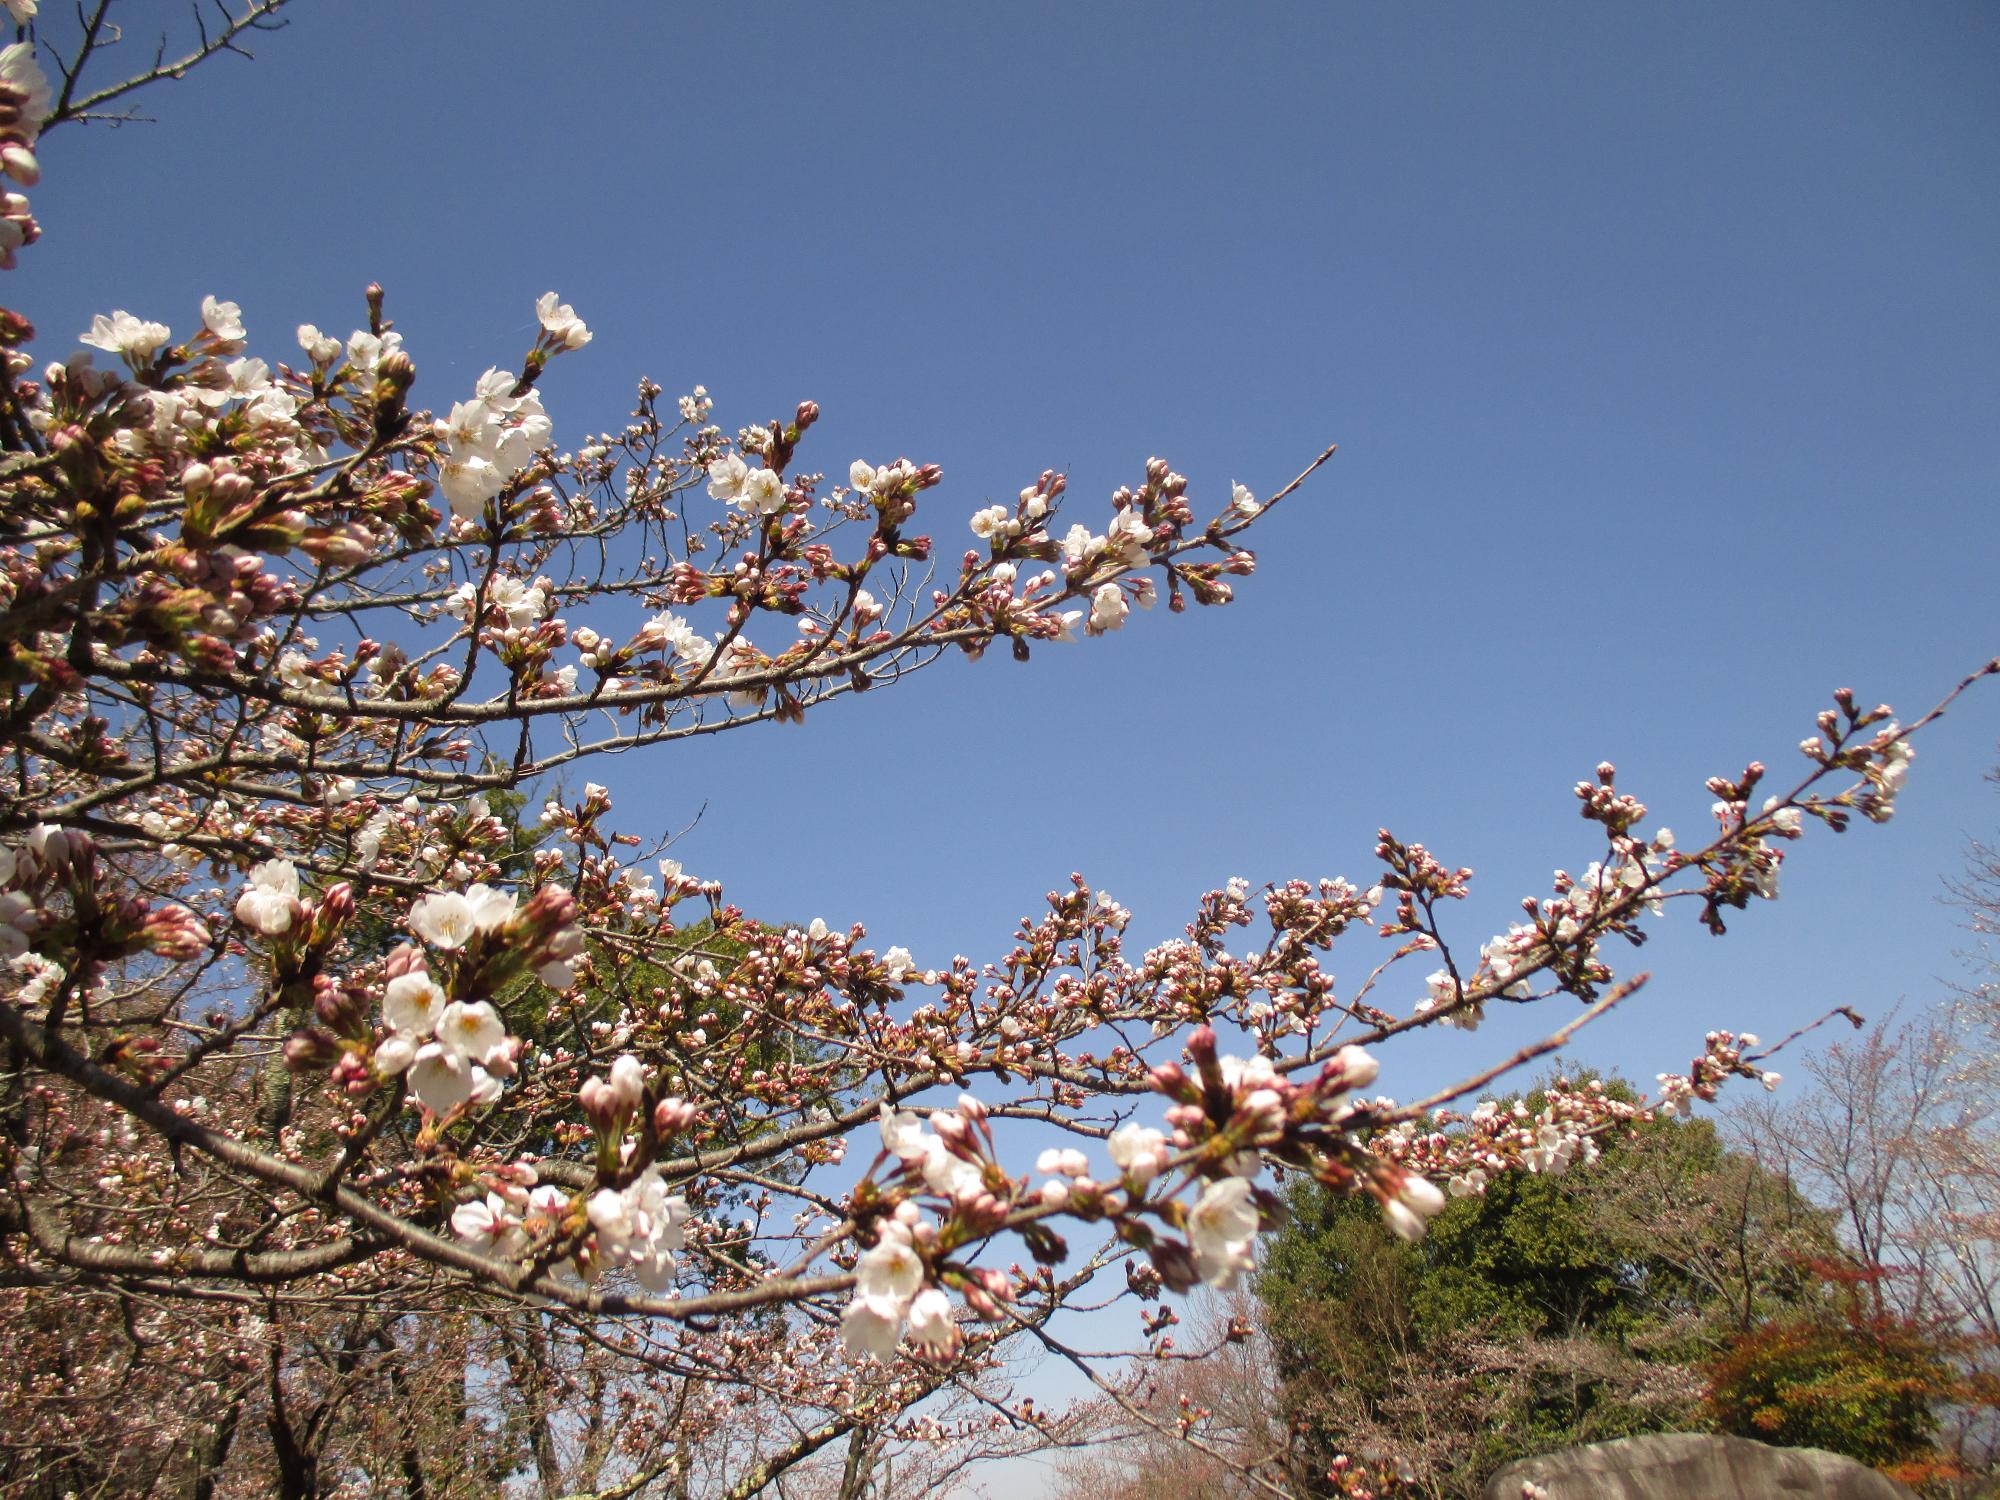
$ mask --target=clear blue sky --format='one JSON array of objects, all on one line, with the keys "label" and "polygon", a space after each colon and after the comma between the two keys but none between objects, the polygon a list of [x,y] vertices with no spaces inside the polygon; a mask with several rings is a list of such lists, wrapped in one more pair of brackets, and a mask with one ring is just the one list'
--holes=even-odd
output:
[{"label": "clear blue sky", "polygon": [[[1759,754],[1781,767],[1835,685],[1915,711],[1999,646],[2000,10],[1988,4],[1336,5],[713,6],[304,0],[290,29],[149,99],[157,126],[52,134],[33,201],[47,232],[5,289],[61,355],[94,312],[121,307],[189,329],[205,291],[241,302],[258,352],[283,353],[296,322],[354,327],[362,284],[379,278],[420,368],[416,396],[442,409],[528,342],[535,294],[556,288],[598,332],[545,386],[560,435],[615,425],[640,374],[675,392],[705,382],[730,428],[819,400],[812,466],[905,453],[947,471],[926,512],[948,555],[969,542],[963,518],[1051,465],[1068,468],[1081,516],[1158,452],[1217,500],[1235,478],[1266,494],[1331,440],[1342,454],[1256,537],[1263,565],[1229,610],[1143,617],[1108,641],[938,669],[790,729],[754,731],[600,769],[630,827],[701,823],[677,852],[757,914],[862,922],[926,960],[1000,953],[1012,920],[1076,868],[1132,906],[1142,939],[1176,933],[1200,891],[1227,878],[1347,873],[1362,881],[1379,823],[1481,872],[1462,935],[1474,944],[1593,850],[1568,788],[1602,756],[1677,829],[1708,827],[1703,778]],[[1646,957],[1655,985],[1578,1050],[1644,1080],[1684,1060],[1711,1024],[1778,1032],[1833,1004],[1933,998],[1961,940],[1938,892],[1967,834],[2000,828],[2000,800],[1981,782],[2000,735],[2000,691],[1986,691],[1926,738],[1896,823],[1798,847],[1779,903],[1744,914],[1718,944],[1681,911]],[[1407,1096],[1511,1036],[1496,1022],[1470,1043],[1388,1057],[1382,1087]]]}]

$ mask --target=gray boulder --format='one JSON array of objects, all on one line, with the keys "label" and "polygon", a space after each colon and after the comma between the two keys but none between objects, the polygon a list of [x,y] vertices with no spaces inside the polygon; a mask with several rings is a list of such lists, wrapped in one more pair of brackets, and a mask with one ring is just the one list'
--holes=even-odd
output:
[{"label": "gray boulder", "polygon": [[1816,1500],[1915,1500],[1912,1490],[1853,1460],[1818,1449],[1779,1448],[1739,1437],[1702,1434],[1657,1434],[1595,1444],[1508,1464],[1486,1484],[1482,1500],[1522,1500],[1525,1481],[1540,1486],[1550,1500],[1763,1500],[1770,1496]]}]

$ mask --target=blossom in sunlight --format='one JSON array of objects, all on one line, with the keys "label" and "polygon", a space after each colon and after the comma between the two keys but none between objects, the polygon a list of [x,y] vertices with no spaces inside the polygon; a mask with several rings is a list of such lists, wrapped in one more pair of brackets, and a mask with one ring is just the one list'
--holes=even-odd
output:
[{"label": "blossom in sunlight", "polygon": [[236,902],[235,913],[240,922],[265,936],[280,936],[289,931],[300,913],[298,872],[290,860],[272,859],[253,867],[249,874],[250,884]]},{"label": "blossom in sunlight", "polygon": [[[479,520],[487,503],[498,496],[550,441],[553,426],[535,390],[519,391],[519,382],[512,373],[492,367],[477,381],[473,400],[455,403],[448,417],[435,424],[434,431],[443,444],[438,479],[455,516],[467,520]],[[301,343],[316,329],[300,328]]]},{"label": "blossom in sunlight", "polygon": [[1429,1220],[1442,1210],[1447,1200],[1445,1194],[1426,1178],[1412,1173],[1405,1173],[1393,1193],[1384,1199],[1382,1204],[1385,1221],[1390,1229],[1401,1238],[1413,1242],[1422,1239],[1427,1231]]},{"label": "blossom in sunlight", "polygon": [[384,1078],[396,1077],[406,1072],[414,1061],[421,1044],[415,1036],[401,1032],[394,1032],[375,1046],[373,1057],[374,1066]]},{"label": "blossom in sunlight", "polygon": [[599,1189],[591,1198],[586,1212],[598,1238],[598,1253],[605,1264],[628,1267],[646,1290],[658,1294],[674,1286],[675,1254],[683,1247],[688,1205],[683,1197],[669,1195],[657,1167],[652,1167],[624,1189]]},{"label": "blossom in sunlight", "polygon": [[885,1232],[876,1245],[862,1254],[859,1260],[856,1288],[857,1296],[885,1305],[906,1306],[923,1285],[924,1271],[922,1263],[907,1238],[887,1232],[885,1225]]},{"label": "blossom in sunlight", "polygon": [[984,1188],[984,1174],[978,1165],[953,1152],[941,1137],[934,1135],[925,1138],[921,1171],[928,1188],[939,1195],[956,1199],[969,1199],[979,1194]]},{"label": "blossom in sunlight", "polygon": [[412,932],[433,946],[447,950],[459,949],[476,932],[471,904],[462,893],[446,892],[420,898],[411,908],[408,919]]},{"label": "blossom in sunlight", "polygon": [[389,981],[384,991],[383,1018],[394,1032],[407,1037],[428,1038],[434,1034],[448,1004],[448,997],[424,970],[418,969],[400,975]]},{"label": "blossom in sunlight", "polygon": [[1126,566],[1141,566],[1147,561],[1153,537],[1152,529],[1136,511],[1126,510],[1119,513],[1108,528],[1105,540],[1107,551]]},{"label": "blossom in sunlight", "polygon": [[1129,608],[1124,593],[1116,582],[1107,582],[1093,591],[1086,626],[1087,633],[1098,634],[1121,628],[1128,616]]},{"label": "blossom in sunlight", "polygon": [[[37,61],[33,44],[26,42],[14,42],[0,49],[0,89],[13,108],[14,120],[7,127],[7,133],[18,138],[26,145],[32,145],[38,137],[41,122],[51,108],[54,96],[48,80]],[[20,0],[29,6],[31,14],[34,0]],[[10,10],[18,0],[7,0]]]},{"label": "blossom in sunlight", "polygon": [[570,305],[559,302],[558,295],[552,291],[542,295],[537,301],[536,311],[539,322],[551,339],[561,343],[567,350],[580,348],[591,340],[592,334]]},{"label": "blossom in sunlight", "polygon": [[323,333],[317,326],[310,324],[300,324],[296,331],[296,339],[301,348],[317,366],[327,366],[340,357],[342,346],[338,340]]},{"label": "blossom in sunlight", "polygon": [[[910,1314],[925,1288],[925,1266],[913,1247],[910,1228],[899,1220],[887,1220],[879,1226],[877,1244],[862,1252],[857,1263],[854,1296],[842,1319],[842,1337],[850,1353],[884,1359],[894,1354],[905,1317]],[[924,1332],[917,1337],[929,1347],[943,1335],[936,1300],[923,1304]],[[941,1313],[944,1324],[951,1322],[948,1302]]]},{"label": "blossom in sunlight", "polygon": [[740,455],[730,454],[711,462],[707,467],[708,493],[712,498],[735,502],[742,494],[750,472],[747,465]]},{"label": "blossom in sunlight", "polygon": [[217,340],[232,342],[241,340],[246,336],[239,305],[232,301],[222,301],[210,295],[204,297],[201,308],[204,327]]},{"label": "blossom in sunlight", "polygon": [[1128,1121],[1113,1132],[1107,1143],[1107,1150],[1113,1161],[1125,1175],[1141,1185],[1149,1182],[1159,1174],[1166,1160],[1166,1138],[1162,1131]]},{"label": "blossom in sunlight", "polygon": [[505,487],[506,479],[488,457],[475,453],[450,455],[439,467],[439,484],[454,515],[468,519],[476,518],[487,502],[495,498]]},{"label": "blossom in sunlight", "polygon": [[1443,1019],[1447,1025],[1469,1032],[1476,1031],[1484,1018],[1483,1007],[1475,1003],[1458,1003],[1461,992],[1458,982],[1448,970],[1437,970],[1427,978],[1428,995],[1413,1008],[1416,1015],[1425,1015],[1447,1006],[1454,1007],[1444,1012]]},{"label": "blossom in sunlight", "polygon": [[472,1100],[474,1093],[474,1065],[460,1053],[432,1040],[419,1047],[407,1069],[410,1091],[432,1114],[445,1115]]},{"label": "blossom in sunlight", "polygon": [[171,334],[168,325],[142,320],[123,310],[118,310],[107,316],[102,314],[94,316],[90,330],[79,337],[81,342],[114,353],[137,359],[145,359],[170,340]]},{"label": "blossom in sunlight", "polygon": [[920,1161],[926,1153],[926,1134],[922,1119],[913,1113],[905,1111],[891,1111],[885,1102],[880,1117],[880,1129],[884,1150],[906,1162]]},{"label": "blossom in sunlight", "polygon": [[450,1222],[455,1233],[483,1252],[506,1258],[526,1247],[527,1239],[510,1205],[498,1194],[488,1193],[484,1199],[461,1204],[453,1211]]},{"label": "blossom in sunlight", "polygon": [[220,386],[192,386],[187,393],[195,400],[209,407],[219,407],[236,400],[253,401],[278,396],[289,402],[289,397],[276,390],[271,381],[269,367],[262,359],[235,359],[222,368],[227,383]]},{"label": "blossom in sunlight", "polygon": [[1058,1174],[1063,1176],[1079,1178],[1089,1175],[1089,1160],[1083,1152],[1075,1148],[1063,1148],[1051,1147],[1043,1150],[1037,1157],[1036,1170],[1045,1174]]},{"label": "blossom in sunlight", "polygon": [[921,1291],[911,1300],[907,1312],[909,1339],[921,1352],[936,1356],[948,1355],[956,1348],[959,1335],[951,1304],[944,1291],[934,1286]]},{"label": "blossom in sunlight", "polygon": [[901,1333],[902,1314],[857,1298],[846,1307],[841,1320],[841,1337],[850,1355],[886,1360],[895,1354]]},{"label": "blossom in sunlight", "polygon": [[481,1062],[506,1040],[506,1029],[496,1010],[488,1001],[454,1001],[447,1004],[437,1020],[435,1033],[438,1044],[457,1053],[469,1062]]},{"label": "blossom in sunlight", "polygon": [[984,540],[1005,540],[1012,530],[1019,530],[1014,525],[1009,509],[1002,505],[995,505],[976,512],[970,519],[969,526],[974,536]]},{"label": "blossom in sunlight", "polygon": [[1234,1286],[1240,1274],[1253,1268],[1255,1239],[1261,1220],[1253,1200],[1253,1189],[1249,1180],[1234,1176],[1208,1184],[1188,1215],[1187,1227],[1198,1275],[1211,1286],[1223,1291]]},{"label": "blossom in sunlight", "polygon": [[492,931],[505,924],[515,913],[516,899],[511,893],[475,883],[462,893],[443,892],[421,898],[410,907],[408,920],[411,930],[433,946],[450,951],[460,949],[474,935]]},{"label": "blossom in sunlight", "polygon": [[781,475],[767,467],[748,471],[735,500],[742,509],[760,515],[771,515],[782,509],[786,502],[786,485]]}]

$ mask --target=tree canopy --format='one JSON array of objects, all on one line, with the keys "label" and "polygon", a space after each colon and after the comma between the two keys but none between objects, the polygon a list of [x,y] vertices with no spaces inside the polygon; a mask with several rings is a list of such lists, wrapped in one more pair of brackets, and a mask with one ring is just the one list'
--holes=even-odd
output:
[{"label": "tree canopy", "polygon": [[[1295,1183],[1285,1197],[1292,1217],[1275,1236],[1256,1284],[1280,1375],[1280,1408],[1303,1434],[1302,1471],[1323,1473],[1338,1454],[1392,1449],[1411,1465],[1418,1493],[1473,1497],[1493,1471],[1511,1459],[1638,1433],[1702,1427],[1706,1362],[1763,1319],[1817,1298],[1818,1286],[1803,1261],[1833,1251],[1831,1217],[1748,1157],[1729,1149],[1708,1120],[1667,1119],[1600,1137],[1588,1166],[1497,1175],[1449,1202],[1420,1242],[1403,1242],[1310,1179]],[[1544,1093],[1488,1106],[1534,1119],[1546,1107]]]},{"label": "tree canopy", "polygon": [[[1575,783],[1577,857],[1500,932],[1464,913],[1473,872],[1385,828],[1359,877],[1230,879],[1198,896],[1182,935],[1142,945],[1128,909],[1080,874],[1049,893],[988,956],[920,966],[896,933],[752,917],[580,775],[603,756],[661,756],[693,738],[800,722],[954,657],[1032,660],[1138,625],[1146,609],[1222,608],[1257,570],[1249,536],[1333,457],[1317,438],[1268,483],[1203,487],[1155,455],[1094,501],[1045,467],[976,502],[919,452],[851,452],[810,396],[726,428],[707,393],[641,381],[622,422],[566,441],[542,401],[593,328],[553,290],[536,300],[515,356],[475,377],[423,366],[384,286],[366,286],[344,336],[305,322],[275,342],[212,288],[175,310],[105,307],[75,341],[0,310],[0,1484],[27,1495],[138,1492],[749,1496],[781,1482],[855,1496],[889,1458],[936,1479],[998,1427],[1063,1438],[1004,1377],[1012,1350],[1033,1346],[1123,1395],[1059,1320],[1079,1303],[1129,1302],[1158,1350],[1169,1296],[1236,1287],[1285,1209],[1271,1172],[1305,1182],[1294,1208],[1343,1251],[1314,1260],[1296,1229],[1272,1263],[1351,1298],[1379,1344],[1301,1318],[1294,1357],[1352,1359],[1342,1390],[1392,1416],[1387,1372],[1422,1355],[1521,1359],[1522,1420],[1562,1431],[1622,1426],[1680,1397],[1645,1383],[1650,1336],[1699,1340],[1720,1307],[1754,1320],[1784,1280],[1741,1263],[1772,1217],[1752,1174],[1730,1254],[1598,1220],[1574,1234],[1548,1176],[1629,1126],[1693,1144],[1663,1172],[1727,1174],[1696,1127],[1658,1123],[1734,1080],[1770,1081],[1776,1044],[1716,1028],[1651,1102],[1582,1084],[1435,1129],[1440,1110],[1561,1046],[1642,984],[1625,957],[1671,909],[1716,932],[1770,898],[1798,841],[1892,818],[1922,732],[1958,695],[1911,719],[1837,689],[1782,772],[1756,760],[1707,779],[1714,833],[1677,841],[1607,761]],[[284,0],[243,0],[130,78],[100,77],[132,8],[95,0],[70,17],[3,0],[18,39],[0,49],[0,174],[34,189],[50,133],[108,113],[271,25]],[[1562,1012],[1543,1037],[1418,1100],[1383,1093],[1425,1037],[1536,1004]],[[0,202],[0,264],[47,251],[26,196]],[[1560,1392],[1544,1344],[1608,1361]],[[1092,815],[1130,817],[1131,790],[1114,783]],[[1278,1483],[1250,1453],[1231,1469],[1267,1491]],[[1136,1419],[1213,1452],[1197,1426]],[[1488,1399],[1478,1368],[1453,1399]]]}]

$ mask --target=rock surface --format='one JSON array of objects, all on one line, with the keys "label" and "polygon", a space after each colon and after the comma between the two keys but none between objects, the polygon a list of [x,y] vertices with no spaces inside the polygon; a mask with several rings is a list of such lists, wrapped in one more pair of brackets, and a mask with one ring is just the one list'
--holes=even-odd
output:
[{"label": "rock surface", "polygon": [[1914,1500],[1914,1491],[1853,1460],[1818,1449],[1777,1448],[1744,1438],[1703,1434],[1655,1434],[1601,1443],[1512,1463],[1495,1475],[1483,1490],[1484,1500],[1521,1500],[1524,1480],[1540,1485],[1549,1500],[1762,1500],[1766,1497],[1794,1497],[1803,1500]]}]

